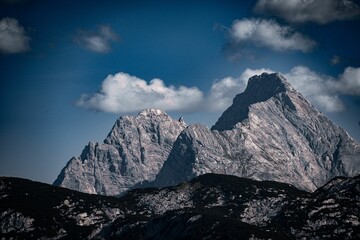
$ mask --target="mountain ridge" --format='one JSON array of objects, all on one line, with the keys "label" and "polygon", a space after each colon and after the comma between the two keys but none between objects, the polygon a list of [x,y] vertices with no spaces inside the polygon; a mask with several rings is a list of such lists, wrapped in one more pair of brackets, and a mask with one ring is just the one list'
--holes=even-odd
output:
[{"label": "mountain ridge", "polygon": [[[335,176],[354,176],[360,172],[360,146],[347,132],[333,123],[317,110],[278,73],[264,73],[250,78],[244,92],[235,96],[233,103],[220,117],[211,129],[199,124],[187,125],[180,118],[177,122],[161,110],[153,109],[144,110],[136,116],[123,116],[118,119],[103,144],[89,143],[79,158],[73,158],[63,170],[55,184],[81,191],[109,195],[118,195],[132,188],[148,186],[161,187],[178,184],[205,173],[227,174],[259,180],[271,180],[290,183],[303,190],[313,191]],[[95,169],[100,169],[102,173],[97,173]],[[104,171],[106,176],[109,180],[104,180]],[[100,161],[100,166],[96,167]]]},{"label": "mountain ridge", "polygon": [[[255,103],[262,102],[267,100],[277,94],[283,92],[293,92],[295,91],[292,87],[281,74],[277,73],[272,74],[262,73],[264,74],[254,76],[249,78],[247,86],[243,93],[238,94],[234,97],[232,105],[227,109],[223,113],[215,124],[211,128],[211,130],[216,130],[220,131],[227,130],[231,130],[237,123],[241,122],[248,117],[248,111],[249,106]],[[221,121],[226,121],[227,126],[221,126],[224,125]],[[267,81],[263,81],[263,76],[266,76]],[[296,106],[292,105],[291,107],[293,108]]]},{"label": "mountain ridge", "polygon": [[[264,74],[250,78],[247,89],[235,97],[233,103],[222,115],[212,129],[195,125],[190,126],[183,131],[175,142],[169,157],[152,185],[161,187],[185,181],[205,173],[212,173],[228,174],[260,180],[272,180],[290,183],[301,189],[313,191],[335,176],[353,176],[360,172],[360,145],[341,128],[337,126],[316,109],[279,74]],[[188,169],[181,175],[180,173],[183,169]]]},{"label": "mountain ridge", "polygon": [[172,119],[169,115],[158,109],[149,109],[141,111],[137,116],[121,116],[117,120],[103,143],[90,142],[84,149],[79,157],[73,157],[62,170],[58,177],[53,184],[84,192],[106,195],[117,195],[127,190],[137,183],[146,180],[153,180],[167,158],[173,143],[180,132],[187,126],[185,122]]}]

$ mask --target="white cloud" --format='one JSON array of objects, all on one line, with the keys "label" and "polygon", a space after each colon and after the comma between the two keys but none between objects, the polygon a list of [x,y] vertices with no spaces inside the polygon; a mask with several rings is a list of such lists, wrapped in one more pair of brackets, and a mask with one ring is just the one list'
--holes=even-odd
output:
[{"label": "white cloud", "polygon": [[162,80],[158,79],[152,79],[149,83],[141,79],[126,73],[118,73],[114,75],[110,75],[103,81],[99,92],[91,95],[83,94],[77,102],[78,106],[88,109],[115,113],[139,111],[148,108],[158,108],[167,111],[183,111],[185,112],[197,110],[203,99],[203,93],[195,87],[191,88],[180,86],[178,89],[173,86],[166,86]]},{"label": "white cloud", "polygon": [[281,17],[290,22],[296,22],[300,23],[305,22],[313,22],[321,24],[325,24],[331,22],[339,20],[346,20],[354,18],[360,16],[360,7],[354,1],[350,0],[290,0],[258,0],[258,1],[255,7],[255,12]]},{"label": "white cloud", "polygon": [[342,93],[343,94],[356,96],[360,96],[360,68],[348,67],[347,67],[344,72],[340,77],[339,81],[337,81],[335,85],[338,91]]},{"label": "white cloud", "polygon": [[279,25],[278,23],[273,20],[257,19],[243,19],[241,20],[236,20],[233,24],[230,31],[232,39],[237,43],[252,43],[258,46],[266,47],[276,51],[285,51],[292,50],[305,52],[309,52],[315,47],[316,43],[315,41],[305,36],[298,32],[294,31],[291,27]]},{"label": "white cloud", "polygon": [[[159,108],[166,111],[191,112],[193,111],[208,112],[221,112],[230,106],[234,97],[245,90],[249,78],[255,75],[259,75],[264,72],[270,73],[275,71],[266,68],[254,69],[247,68],[238,78],[229,77],[213,82],[210,91],[206,95],[196,87],[190,87],[181,86],[177,88],[173,86],[166,86],[162,80],[158,79],[154,79],[149,82],[125,73],[118,73],[114,75],[109,75],[102,83],[100,90],[94,94],[83,94],[77,102],[78,106],[83,108],[100,111],[116,113],[140,111],[147,108]],[[341,99],[341,95],[349,95],[360,96],[360,68],[347,67],[343,73],[336,78],[318,73],[304,66],[296,66],[286,73],[282,73],[292,86],[301,93],[314,105],[321,110],[327,112],[339,112],[345,110],[345,105]]]},{"label": "white cloud", "polygon": [[299,88],[304,95],[308,95],[312,92],[316,92],[320,93],[322,91],[330,95],[337,95],[341,94],[345,95],[360,96],[360,68],[349,67],[345,68],[344,72],[336,78],[329,76],[320,74],[310,70],[309,68],[302,66],[298,66],[291,69],[290,73],[284,74],[295,88]]},{"label": "white cloud", "polygon": [[0,21],[0,52],[6,54],[11,54],[25,52],[29,50],[30,50],[30,48],[29,43],[30,39],[26,34],[25,30],[24,29],[15,18],[2,18]]},{"label": "white cloud", "polygon": [[212,84],[209,95],[207,97],[207,101],[205,101],[206,105],[204,108],[208,109],[211,111],[220,111],[226,109],[231,103],[234,96],[245,89],[245,88],[241,81],[232,77],[227,77],[215,82]]},{"label": "white cloud", "polygon": [[330,76],[324,75],[317,73],[306,67],[302,66],[297,66],[292,68],[289,73],[283,73],[286,79],[290,82],[293,87],[301,93],[313,104],[320,109],[326,112],[339,112],[345,110],[345,106],[340,98],[340,94],[337,88],[333,86],[333,83],[337,81],[336,79]]},{"label": "white cloud", "polygon": [[76,43],[85,48],[91,51],[99,53],[106,53],[110,51],[111,49],[111,42],[115,42],[120,40],[120,38],[109,26],[103,25],[99,25],[96,31],[79,30],[74,39]]}]

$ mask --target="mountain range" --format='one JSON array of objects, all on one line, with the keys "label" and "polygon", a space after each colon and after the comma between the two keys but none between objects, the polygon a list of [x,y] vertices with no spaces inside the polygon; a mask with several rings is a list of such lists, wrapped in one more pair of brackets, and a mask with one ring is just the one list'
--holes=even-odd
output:
[{"label": "mountain range", "polygon": [[188,126],[182,121],[175,120],[160,110],[150,109],[140,112],[136,117],[130,116],[120,117],[103,143],[89,143],[82,152],[81,156],[72,158],[61,172],[54,185],[88,193],[95,193],[105,195],[118,195],[132,188],[149,186],[160,187],[175,185],[206,173],[214,173],[239,176],[256,180],[272,180],[291,184],[302,190],[313,191],[335,176],[353,176],[360,173],[360,145],[344,130],[333,123],[322,113],[315,108],[278,73],[264,73],[250,78],[246,90],[235,97],[232,104],[221,116],[211,129],[206,126],[198,124]]},{"label": "mountain range", "polygon": [[20,178],[0,177],[0,239],[204,239],[317,239],[360,239],[360,146],[345,130],[337,126],[313,106],[278,73],[264,73],[250,78],[246,90],[235,97],[232,104],[211,128],[198,124],[187,125],[182,118],[175,120],[159,109],[149,109],[142,111],[136,116],[122,116],[116,122],[103,143],[90,142],[78,157],[73,157],[61,171],[53,186]]}]

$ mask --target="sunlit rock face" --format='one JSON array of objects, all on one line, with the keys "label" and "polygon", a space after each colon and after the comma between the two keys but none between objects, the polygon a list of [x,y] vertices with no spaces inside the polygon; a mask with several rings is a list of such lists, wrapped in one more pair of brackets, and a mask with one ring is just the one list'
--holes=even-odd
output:
[{"label": "sunlit rock face", "polygon": [[279,74],[264,74],[250,78],[246,90],[234,98],[233,103],[222,115],[211,129],[201,125],[192,125],[186,128],[178,137],[166,162],[152,185],[160,187],[176,184],[180,182],[189,180],[204,173],[217,173],[233,175],[260,180],[272,180],[289,183],[301,189],[312,191],[326,183],[331,178],[337,176],[354,176],[360,172],[360,145],[341,128],[337,126],[316,109]]},{"label": "sunlit rock face", "polygon": [[85,148],[80,157],[73,157],[67,164],[61,172],[54,184],[60,186],[87,193],[93,193],[105,195],[117,195],[127,190],[134,185],[143,181],[153,181],[170,152],[173,144],[179,134],[187,125],[181,120],[175,120],[165,113],[157,109],[148,109],[141,112],[136,116],[124,116],[119,118],[103,143],[90,142]]},{"label": "sunlit rock face", "polygon": [[234,98],[233,103],[221,116],[211,129],[199,124],[187,126],[182,119],[174,120],[165,113],[156,109],[144,110],[136,116],[124,116],[118,119],[104,143],[88,143],[81,156],[72,158],[53,184],[84,192],[108,195],[118,195],[132,188],[149,186],[162,187],[176,184],[206,173],[215,173],[239,176],[259,180],[272,180],[288,183],[304,190],[312,191],[326,183],[330,179],[337,176],[353,176],[360,173],[360,145],[341,128],[332,123],[327,117],[317,110],[279,74],[264,74],[250,78],[246,90]]}]

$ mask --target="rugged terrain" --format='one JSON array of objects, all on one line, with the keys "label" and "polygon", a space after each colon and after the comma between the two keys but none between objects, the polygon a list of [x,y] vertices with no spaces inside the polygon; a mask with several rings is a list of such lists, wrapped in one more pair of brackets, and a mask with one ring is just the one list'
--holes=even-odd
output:
[{"label": "rugged terrain", "polygon": [[239,176],[259,180],[271,180],[289,183],[303,190],[313,191],[324,184],[333,177],[340,176],[353,176],[360,173],[360,145],[342,129],[329,120],[326,116],[316,109],[279,74],[264,74],[250,78],[246,90],[234,98],[233,103],[222,115],[211,129],[201,125],[191,125],[181,132],[175,143],[169,156],[152,186],[165,186],[174,185],[205,173],[216,173]]},{"label": "rugged terrain", "polygon": [[[15,238],[42,239],[236,239],[240,236],[245,239],[360,239],[360,145],[313,106],[280,75],[264,73],[249,79],[246,90],[234,98],[233,103],[221,116],[212,128],[196,124],[187,126],[182,119],[174,120],[162,111],[154,109],[144,110],[136,116],[124,116],[119,118],[103,143],[88,143],[80,157],[73,157],[61,172],[54,185],[69,188],[78,191],[12,178],[2,178],[0,191],[1,235],[5,239]],[[119,198],[85,194],[87,193],[123,196]]]},{"label": "rugged terrain", "polygon": [[160,110],[154,109],[148,109],[141,112],[136,116],[124,116],[119,118],[103,143],[90,142],[85,148],[79,157],[73,157],[63,169],[54,183],[54,185],[66,187],[75,190],[88,193],[94,193],[104,195],[117,195],[127,190],[136,184],[143,181],[153,181],[170,152],[173,144],[179,134],[187,125],[181,120],[175,120]]},{"label": "rugged terrain", "polygon": [[202,125],[186,125],[183,121],[171,119],[167,114],[159,110],[151,109],[142,111],[136,116],[124,116],[118,119],[104,143],[88,143],[81,156],[72,158],[61,172],[54,184],[83,192],[107,195],[118,195],[132,188],[144,186],[163,187],[177,184],[205,173],[215,173],[232,175],[259,180],[271,180],[289,183],[303,190],[313,191],[335,176],[353,176],[360,173],[360,145],[342,129],[329,120],[326,116],[316,109],[279,74],[263,74],[249,79],[246,90],[234,98],[233,103],[222,115],[211,129]]},{"label": "rugged terrain", "polygon": [[120,198],[87,194],[63,188],[16,178],[0,178],[0,239],[238,239],[240,235],[242,239],[360,239],[360,177],[348,178],[343,177],[334,179],[312,193],[301,191],[290,185],[271,181],[258,181],[226,175],[206,174],[176,186],[159,189],[152,188],[132,190]]}]

